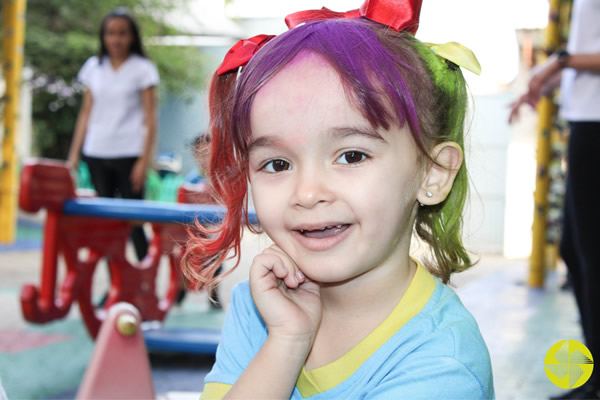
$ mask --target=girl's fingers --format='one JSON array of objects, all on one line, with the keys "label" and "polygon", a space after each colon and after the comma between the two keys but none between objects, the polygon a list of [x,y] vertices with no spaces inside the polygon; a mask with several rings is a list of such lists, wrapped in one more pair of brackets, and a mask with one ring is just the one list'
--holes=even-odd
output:
[{"label": "girl's fingers", "polygon": [[265,280],[271,273],[274,279],[270,282],[270,286],[275,287],[279,286],[278,281],[283,281],[288,288],[296,288],[300,283],[293,265],[285,261],[279,254],[263,253],[255,257],[255,258],[250,271],[250,278],[253,278],[257,280]]},{"label": "girl's fingers", "polygon": [[263,251],[263,254],[271,254],[279,256],[288,268],[292,268],[294,272],[298,285],[303,283],[306,280],[304,275],[298,266],[288,254],[284,252],[281,248],[274,244],[269,247]]},{"label": "girl's fingers", "polygon": [[288,288],[296,288],[298,285],[298,281],[294,270],[287,264],[277,256],[273,256],[279,259],[278,263],[274,264],[273,271],[274,275],[279,279],[283,281]]}]

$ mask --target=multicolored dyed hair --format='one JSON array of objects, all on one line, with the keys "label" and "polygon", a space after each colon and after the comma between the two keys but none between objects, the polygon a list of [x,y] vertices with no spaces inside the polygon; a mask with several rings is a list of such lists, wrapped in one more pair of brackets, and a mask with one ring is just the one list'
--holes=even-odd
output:
[{"label": "multicolored dyed hair", "polygon": [[[234,72],[213,76],[210,91],[210,132],[212,137],[209,173],[215,192],[227,209],[227,214],[221,225],[210,231],[197,224],[202,234],[191,240],[184,258],[184,269],[186,276],[199,286],[216,283],[215,271],[231,251],[239,264],[240,243],[243,231],[242,220],[248,221],[248,143],[251,136],[250,112],[257,92],[274,76],[302,52],[316,53],[330,64],[339,74],[348,97],[375,128],[388,129],[393,123],[401,127],[407,124],[417,145],[428,162],[433,162],[429,155],[434,146],[445,141],[457,142],[463,149],[463,128],[467,104],[466,85],[460,69],[455,65],[437,56],[426,46],[409,33],[392,31],[387,26],[361,18],[351,19],[332,19],[308,23],[294,28],[273,39],[257,52],[240,73]],[[419,207],[415,227],[417,235],[431,247],[433,258],[423,264],[446,284],[452,272],[464,270],[472,265],[461,239],[462,215],[468,188],[466,167],[463,161],[451,191],[446,200],[438,205]],[[258,232],[259,228],[248,225],[253,232]]]}]

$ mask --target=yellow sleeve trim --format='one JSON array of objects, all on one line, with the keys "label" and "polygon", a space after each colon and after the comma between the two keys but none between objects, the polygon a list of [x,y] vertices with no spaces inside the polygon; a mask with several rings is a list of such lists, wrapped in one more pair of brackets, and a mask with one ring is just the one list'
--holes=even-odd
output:
[{"label": "yellow sleeve trim", "polygon": [[303,368],[296,383],[299,392],[305,398],[334,388],[347,379],[405,324],[422,310],[435,290],[437,280],[417,261],[417,270],[408,288],[402,298],[387,318],[364,339],[344,355],[331,363],[308,372]]},{"label": "yellow sleeve trim", "polygon": [[228,392],[233,385],[215,382],[209,382],[204,385],[204,388],[200,400],[219,400],[223,398]]}]

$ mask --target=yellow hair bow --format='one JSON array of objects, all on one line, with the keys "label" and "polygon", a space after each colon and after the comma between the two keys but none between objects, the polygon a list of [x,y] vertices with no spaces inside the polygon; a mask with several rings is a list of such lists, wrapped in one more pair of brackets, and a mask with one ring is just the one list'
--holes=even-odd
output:
[{"label": "yellow hair bow", "polygon": [[456,42],[449,42],[444,44],[423,43],[427,46],[438,56],[443,58],[476,74],[481,75],[481,67],[476,57],[472,51],[466,47]]}]

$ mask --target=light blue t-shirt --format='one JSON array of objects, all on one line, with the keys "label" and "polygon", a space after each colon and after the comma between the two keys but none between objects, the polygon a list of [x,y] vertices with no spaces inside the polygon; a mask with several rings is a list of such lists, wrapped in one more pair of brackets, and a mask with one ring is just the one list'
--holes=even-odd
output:
[{"label": "light blue t-shirt", "polygon": [[[387,319],[362,341],[338,360],[309,372],[302,368],[291,398],[296,399],[487,399],[494,398],[493,381],[489,354],[476,322],[460,301],[456,294],[419,265],[412,281],[403,297]],[[221,398],[235,382],[253,358],[267,338],[267,329],[251,297],[249,285],[246,280],[233,289],[231,308],[226,319],[214,366],[207,376],[202,399]]]}]

